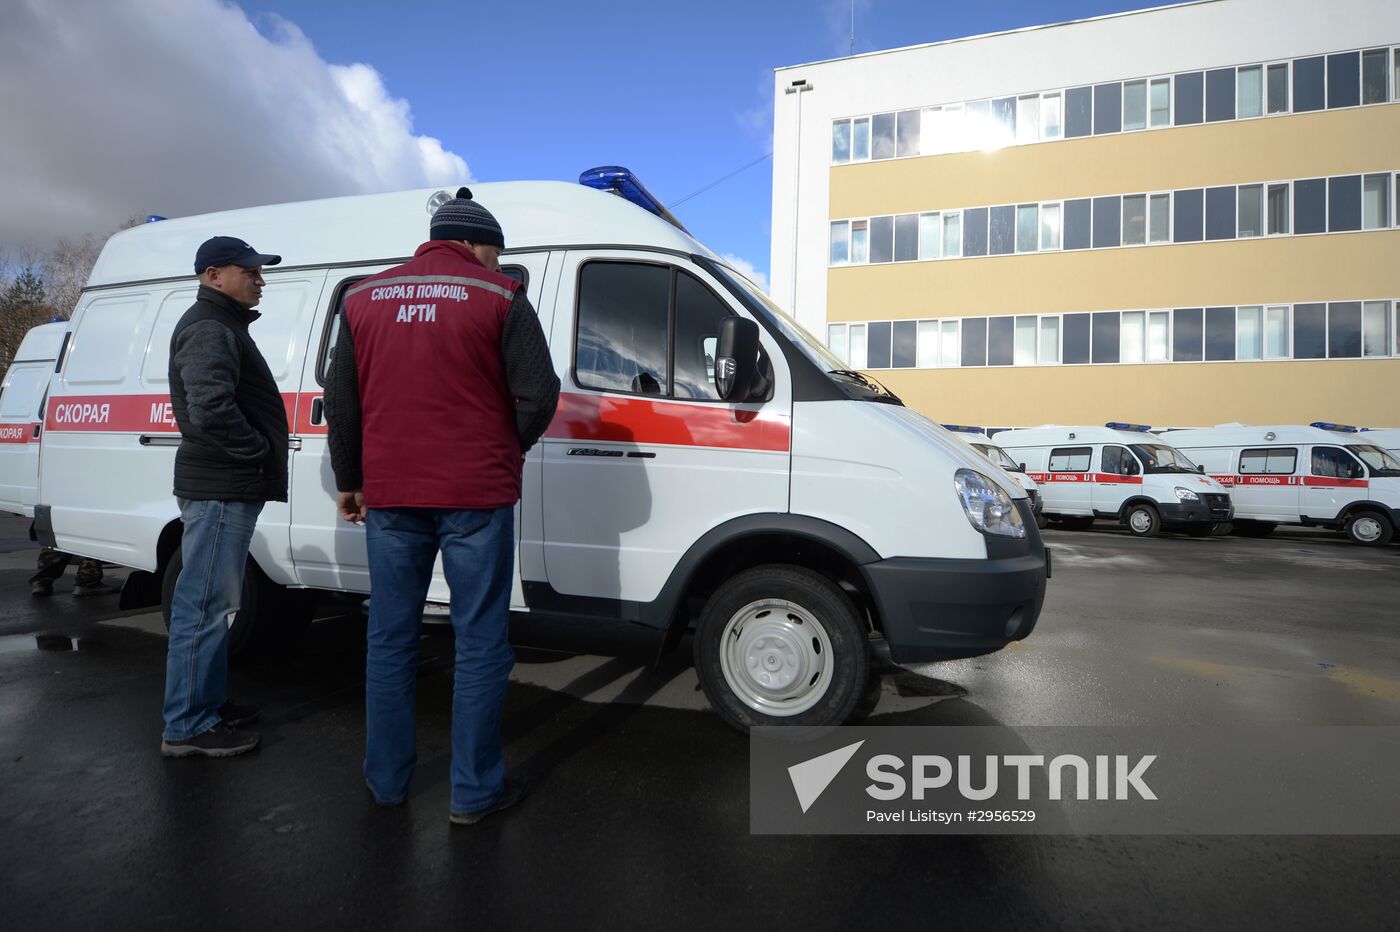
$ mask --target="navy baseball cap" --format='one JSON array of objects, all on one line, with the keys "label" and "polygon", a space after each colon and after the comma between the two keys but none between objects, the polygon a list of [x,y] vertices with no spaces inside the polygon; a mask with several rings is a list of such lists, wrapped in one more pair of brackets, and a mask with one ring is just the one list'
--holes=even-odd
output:
[{"label": "navy baseball cap", "polygon": [[194,266],[196,274],[201,274],[206,268],[235,265],[247,268],[279,264],[282,256],[260,254],[247,243],[239,238],[227,236],[215,236],[203,242],[197,250]]}]

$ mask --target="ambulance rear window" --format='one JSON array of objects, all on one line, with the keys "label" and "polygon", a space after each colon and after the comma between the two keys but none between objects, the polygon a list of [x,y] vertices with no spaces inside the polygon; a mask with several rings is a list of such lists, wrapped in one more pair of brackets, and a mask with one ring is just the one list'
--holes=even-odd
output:
[{"label": "ambulance rear window", "polygon": [[1051,450],[1049,462],[1049,470],[1053,472],[1087,472],[1092,458],[1092,447],[1056,448]]},{"label": "ambulance rear window", "polygon": [[1241,451],[1239,471],[1241,475],[1292,475],[1296,470],[1297,448],[1260,448]]}]

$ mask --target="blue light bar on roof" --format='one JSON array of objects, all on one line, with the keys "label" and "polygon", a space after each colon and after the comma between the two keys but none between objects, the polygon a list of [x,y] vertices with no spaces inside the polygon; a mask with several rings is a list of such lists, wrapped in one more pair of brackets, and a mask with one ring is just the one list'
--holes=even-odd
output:
[{"label": "blue light bar on roof", "polygon": [[959,425],[951,424],[943,424],[942,426],[947,430],[954,432],[981,433],[983,432],[982,428],[974,426]]},{"label": "blue light bar on roof", "polygon": [[1108,428],[1127,431],[1150,432],[1151,428],[1149,425],[1137,425],[1119,422],[1109,422],[1104,425]]},{"label": "blue light bar on roof", "polygon": [[1353,426],[1336,424],[1328,422],[1313,422],[1310,426],[1321,429],[1339,432],[1352,433],[1358,432],[1357,428]]},{"label": "blue light bar on roof", "polygon": [[689,232],[641,182],[631,171],[621,166],[600,166],[584,171],[579,177],[579,184],[600,190],[611,192],[665,220],[684,232]]},{"label": "blue light bar on roof", "polygon": [[148,214],[145,219],[145,223],[151,223],[163,221],[169,218],[164,216],[152,214]]}]

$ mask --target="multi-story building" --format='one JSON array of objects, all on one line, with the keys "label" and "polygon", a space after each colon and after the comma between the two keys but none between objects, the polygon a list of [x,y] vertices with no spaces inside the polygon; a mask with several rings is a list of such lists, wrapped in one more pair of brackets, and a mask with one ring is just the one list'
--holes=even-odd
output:
[{"label": "multi-story building", "polygon": [[771,287],[774,297],[854,369],[866,370],[913,406],[942,421],[996,426],[1122,420],[1162,426],[1326,420],[1373,426],[1400,424],[1400,4],[1393,0],[1210,0],[782,68],[776,71]]}]

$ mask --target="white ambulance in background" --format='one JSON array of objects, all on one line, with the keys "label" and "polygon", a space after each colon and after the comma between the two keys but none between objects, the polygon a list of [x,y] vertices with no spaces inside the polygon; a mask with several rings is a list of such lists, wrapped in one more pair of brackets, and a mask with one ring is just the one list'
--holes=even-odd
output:
[{"label": "white ambulance in background", "polygon": [[945,424],[944,428],[950,431],[984,456],[1013,476],[1026,492],[1039,527],[1044,528],[1043,502],[1037,482],[1028,475],[1025,464],[1016,462],[988,436],[981,427]]},{"label": "white ambulance in background", "polygon": [[1236,509],[1235,527],[1242,533],[1254,536],[1268,535],[1280,523],[1321,526],[1344,531],[1355,543],[1379,546],[1389,542],[1400,519],[1400,455],[1385,450],[1369,433],[1358,432],[1355,427],[1315,421],[1312,425],[1257,426],[1234,424],[1174,431],[1167,436],[1223,484],[1231,487]]},{"label": "white ambulance in background", "polygon": [[[539,315],[563,387],[556,419],[525,460],[511,611],[516,643],[605,652],[647,642],[650,652],[673,648],[692,627],[698,676],[712,704],[731,725],[839,723],[858,715],[874,691],[872,653],[905,663],[981,655],[1029,635],[1041,609],[1050,567],[1026,495],[1017,482],[870,379],[849,369],[723,260],[691,237],[625,168],[584,172],[579,183],[521,182],[472,185],[507,233],[502,269],[522,282]],[[363,528],[337,518],[322,395],[343,298],[354,283],[405,260],[426,237],[430,214],[450,193],[429,189],[262,207],[153,223],[120,232],[107,241],[74,314],[72,337],[54,375],[43,438],[36,523],[41,539],[69,552],[135,567],[122,604],[168,602],[178,567],[181,526],[171,488],[176,434],[167,378],[169,334],[197,293],[190,262],[199,243],[215,234],[236,235],[284,258],[266,270],[260,318],[250,329],[283,393],[290,424],[290,501],[267,504],[256,527],[242,606],[233,622],[236,640],[291,627],[307,613],[287,609],[287,595],[308,588],[366,594],[370,587]],[[431,603],[449,598],[440,567],[429,590]]]},{"label": "white ambulance in background", "polygon": [[39,446],[44,400],[68,325],[61,320],[40,325],[30,329],[21,342],[0,386],[0,511],[28,517],[33,517],[37,491]]},{"label": "white ambulance in background", "polygon": [[1381,447],[1396,456],[1400,456],[1400,428],[1363,428],[1360,432],[1360,441]]},{"label": "white ambulance in background", "polygon": [[1025,463],[1029,474],[1040,486],[1046,517],[1070,529],[1085,529],[1097,519],[1117,520],[1134,536],[1153,536],[1163,529],[1183,531],[1194,536],[1206,536],[1217,526],[1231,520],[1233,511],[1229,492],[1178,450],[1164,443],[1145,426],[1111,422],[1104,426],[1046,426],[997,432],[995,441],[1014,458]]}]

